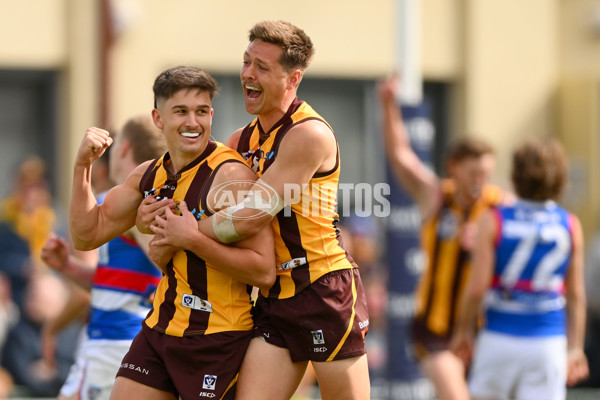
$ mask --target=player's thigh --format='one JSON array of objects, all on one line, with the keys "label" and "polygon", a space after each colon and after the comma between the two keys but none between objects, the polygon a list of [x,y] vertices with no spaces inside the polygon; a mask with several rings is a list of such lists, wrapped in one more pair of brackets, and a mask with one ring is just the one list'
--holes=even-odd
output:
[{"label": "player's thigh", "polygon": [[449,350],[443,350],[441,351],[431,352],[421,359],[421,367],[427,376],[434,380],[442,380],[460,378],[464,380],[464,375],[465,373],[464,366],[461,360]]},{"label": "player's thigh", "polygon": [[177,397],[172,393],[160,390],[154,388],[124,377],[120,376],[116,378],[110,397],[110,400],[130,400],[134,399],[155,400],[177,400]]},{"label": "player's thigh", "polygon": [[468,390],[465,375],[465,370],[462,361],[449,350],[440,351],[429,353],[421,359],[421,366],[424,372],[434,385],[438,396],[441,400],[452,399],[464,399],[468,398]]},{"label": "player's thigh", "polygon": [[[566,389],[567,359],[566,350],[567,346],[566,337],[562,336],[555,337],[537,338],[533,339],[527,338],[525,342],[532,353],[527,360],[527,367],[521,377],[516,392],[517,398],[525,400],[534,400],[542,398],[550,400],[558,400],[566,398]],[[529,339],[530,343],[526,343]]]},{"label": "player's thigh", "polygon": [[469,388],[471,395],[474,399],[506,399],[510,397],[517,383],[521,378],[523,371],[527,369],[527,362],[531,348],[510,336],[484,330],[479,333],[474,349],[469,376]]},{"label": "player's thigh", "polygon": [[291,398],[299,384],[305,372],[308,362],[293,362],[287,349],[270,344],[259,338],[255,338],[251,341],[243,361],[236,390],[236,400],[278,400]]},{"label": "player's thigh", "polygon": [[328,400],[342,399],[349,400],[362,400],[370,398],[370,384],[367,358],[366,354],[358,357],[347,358],[339,360],[326,362],[312,362],[320,389],[322,400]]}]

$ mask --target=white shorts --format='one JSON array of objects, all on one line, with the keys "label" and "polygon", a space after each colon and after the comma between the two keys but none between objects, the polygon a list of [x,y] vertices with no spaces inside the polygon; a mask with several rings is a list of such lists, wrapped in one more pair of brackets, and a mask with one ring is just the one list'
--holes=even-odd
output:
[{"label": "white shorts", "polygon": [[86,340],[80,346],[77,352],[76,359],[70,370],[67,378],[60,391],[61,395],[71,397],[78,394],[80,400],[103,400],[108,399],[115,381],[116,374],[121,364],[122,359],[129,349],[132,340]]},{"label": "white shorts", "polygon": [[487,331],[482,331],[479,335],[475,346],[473,360],[470,370],[469,383],[469,390],[472,397],[481,398],[532,400],[564,400],[566,396],[566,385],[567,345],[565,336],[535,337],[520,337]]}]

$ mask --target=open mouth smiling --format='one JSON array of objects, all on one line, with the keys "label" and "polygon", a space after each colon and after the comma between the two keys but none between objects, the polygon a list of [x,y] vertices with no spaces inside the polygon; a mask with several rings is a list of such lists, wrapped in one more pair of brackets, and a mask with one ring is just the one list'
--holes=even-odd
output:
[{"label": "open mouth smiling", "polygon": [[181,135],[187,138],[196,138],[200,136],[200,133],[198,132],[182,132]]},{"label": "open mouth smiling", "polygon": [[262,89],[256,86],[250,85],[245,85],[244,87],[246,92],[246,96],[251,99],[255,99],[259,97],[262,93]]}]

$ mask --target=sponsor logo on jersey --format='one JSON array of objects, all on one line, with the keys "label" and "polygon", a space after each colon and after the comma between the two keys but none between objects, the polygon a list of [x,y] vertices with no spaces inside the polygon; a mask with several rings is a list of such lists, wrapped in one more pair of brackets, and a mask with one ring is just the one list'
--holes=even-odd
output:
[{"label": "sponsor logo on jersey", "polygon": [[211,303],[198,297],[194,295],[184,293],[182,297],[182,306],[193,309],[212,313],[213,311]]},{"label": "sponsor logo on jersey", "polygon": [[149,374],[149,370],[144,368],[142,368],[131,363],[123,363],[120,368],[123,368],[133,370],[144,374],[147,375]]},{"label": "sponsor logo on jersey", "polygon": [[313,338],[313,342],[316,346],[317,345],[325,344],[325,340],[324,338],[323,331],[321,330],[314,330],[316,331],[311,331],[311,333]]}]

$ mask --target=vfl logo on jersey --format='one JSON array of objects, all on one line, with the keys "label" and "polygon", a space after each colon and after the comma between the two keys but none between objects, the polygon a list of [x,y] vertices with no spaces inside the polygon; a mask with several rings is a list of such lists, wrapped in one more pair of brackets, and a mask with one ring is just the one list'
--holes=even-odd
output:
[{"label": "vfl logo on jersey", "polygon": [[182,306],[193,309],[212,313],[213,312],[211,303],[198,297],[198,296],[187,294],[184,293],[182,297]]},{"label": "vfl logo on jersey", "polygon": [[286,262],[282,263],[280,268],[277,269],[280,271],[289,270],[298,267],[307,263],[306,258],[307,257],[299,257],[301,258],[296,258]]},{"label": "vfl logo on jersey", "polygon": [[456,216],[453,211],[445,209],[440,217],[437,229],[437,233],[439,238],[445,239],[454,237],[458,232],[458,222]]},{"label": "vfl logo on jersey", "polygon": [[326,344],[325,343],[324,335],[322,330],[314,330],[316,331],[311,331],[311,332],[313,339],[313,343],[316,345]]},{"label": "vfl logo on jersey", "polygon": [[206,374],[204,376],[202,388],[208,390],[215,390],[216,386],[217,376],[213,375],[210,375]]}]

